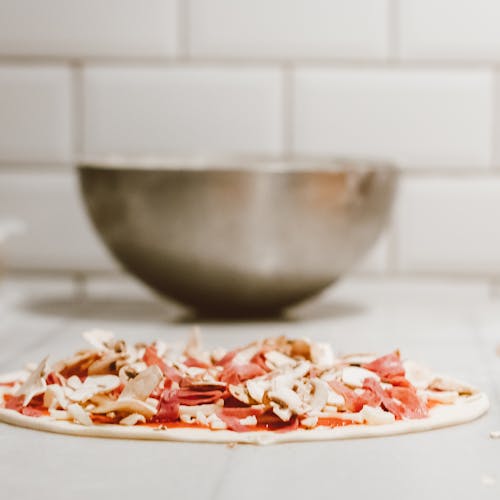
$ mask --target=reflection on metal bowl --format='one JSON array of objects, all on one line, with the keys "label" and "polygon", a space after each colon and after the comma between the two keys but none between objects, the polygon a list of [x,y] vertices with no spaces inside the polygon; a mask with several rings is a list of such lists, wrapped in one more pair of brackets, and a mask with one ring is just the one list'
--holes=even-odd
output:
[{"label": "reflection on metal bowl", "polygon": [[126,269],[158,292],[204,312],[228,315],[273,313],[312,296],[332,283],[353,266],[375,241],[388,219],[396,185],[397,172],[391,166],[379,163],[317,159],[286,161],[240,159],[207,161],[183,160],[145,163],[101,162],[81,164],[79,170],[82,191],[90,217],[106,245]]}]

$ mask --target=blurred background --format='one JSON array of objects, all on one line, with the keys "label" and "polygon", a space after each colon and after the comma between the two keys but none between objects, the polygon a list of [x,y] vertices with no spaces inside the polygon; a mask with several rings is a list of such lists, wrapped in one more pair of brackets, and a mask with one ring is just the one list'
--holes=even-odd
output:
[{"label": "blurred background", "polygon": [[77,158],[103,154],[261,153],[282,156],[297,154],[325,154],[392,159],[402,168],[399,193],[390,226],[357,272],[379,276],[392,275],[460,276],[490,279],[500,275],[500,81],[497,76],[500,59],[500,2],[494,0],[89,0],[0,0],[0,225],[3,232],[19,232],[7,240],[3,250],[5,266],[12,271],[61,272],[81,276],[118,271],[91,229],[81,203],[74,168]]}]

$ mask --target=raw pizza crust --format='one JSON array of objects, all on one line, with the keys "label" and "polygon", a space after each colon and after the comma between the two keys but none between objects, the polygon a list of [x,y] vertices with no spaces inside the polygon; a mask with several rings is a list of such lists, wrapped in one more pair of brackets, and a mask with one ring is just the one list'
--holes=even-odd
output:
[{"label": "raw pizza crust", "polygon": [[[257,431],[240,433],[227,430],[213,430],[201,428],[182,428],[160,429],[142,425],[130,426],[123,426],[115,424],[98,424],[91,426],[85,426],[67,421],[59,421],[49,416],[29,417],[12,410],[0,408],[0,421],[13,425],[42,431],[79,436],[126,439],[224,443],[270,444],[288,442],[333,440],[357,438],[377,437],[426,431],[464,423],[474,420],[484,414],[489,409],[489,400],[483,392],[468,396],[460,396],[455,404],[434,406],[429,412],[429,418],[399,421],[383,425],[351,425],[332,428],[322,427],[311,429],[299,429],[288,432]],[[0,376],[0,382],[19,379],[20,372]]]}]

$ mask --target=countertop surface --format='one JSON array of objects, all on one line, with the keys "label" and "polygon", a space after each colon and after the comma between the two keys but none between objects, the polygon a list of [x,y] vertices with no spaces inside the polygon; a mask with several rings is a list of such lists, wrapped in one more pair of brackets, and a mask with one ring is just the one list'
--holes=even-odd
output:
[{"label": "countertop surface", "polygon": [[500,340],[500,292],[493,287],[476,281],[374,280],[352,279],[329,291],[315,301],[290,312],[286,317],[274,320],[228,322],[191,316],[177,307],[160,303],[142,288],[124,279],[100,279],[76,285],[71,280],[18,277],[4,280],[0,287],[0,372],[10,371],[50,353],[53,359],[67,354],[83,345],[79,334],[87,328],[103,327],[128,340],[183,340],[193,324],[200,324],[207,345],[230,347],[260,337],[285,333],[331,342],[338,352],[375,351],[383,353],[398,347],[407,356],[476,384],[490,396],[491,408],[487,415],[473,423],[430,432],[401,436],[315,443],[299,443],[259,447],[79,438],[33,431],[0,424],[0,489],[8,500],[119,498],[123,500],[154,497],[169,499],[285,499],[382,498],[420,499],[424,498],[491,499],[500,497],[500,440],[490,439],[489,432],[500,428],[500,359],[495,352]]}]

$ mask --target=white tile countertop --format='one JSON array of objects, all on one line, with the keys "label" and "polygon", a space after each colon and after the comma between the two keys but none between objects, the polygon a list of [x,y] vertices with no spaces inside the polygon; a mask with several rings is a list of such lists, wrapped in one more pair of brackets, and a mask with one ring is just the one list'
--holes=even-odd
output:
[{"label": "white tile countertop", "polygon": [[0,287],[0,372],[6,372],[50,353],[55,358],[69,353],[83,344],[78,334],[91,326],[112,329],[127,340],[182,340],[194,322],[200,324],[207,344],[230,347],[259,337],[284,333],[331,342],[337,351],[387,351],[399,347],[404,355],[474,383],[489,394],[492,406],[487,416],[467,425],[405,436],[258,447],[78,438],[32,431],[0,424],[0,488],[9,500],[115,498],[124,500],[155,496],[168,499],[274,499],[391,498],[412,499],[452,497],[456,499],[492,499],[500,496],[500,441],[489,438],[489,432],[500,428],[500,359],[494,351],[500,342],[500,292],[476,281],[350,280],[323,295],[319,300],[291,312],[286,318],[272,321],[225,322],[192,317],[173,306],[162,304],[138,286],[124,279],[99,279],[77,287],[66,279],[7,278]]}]

